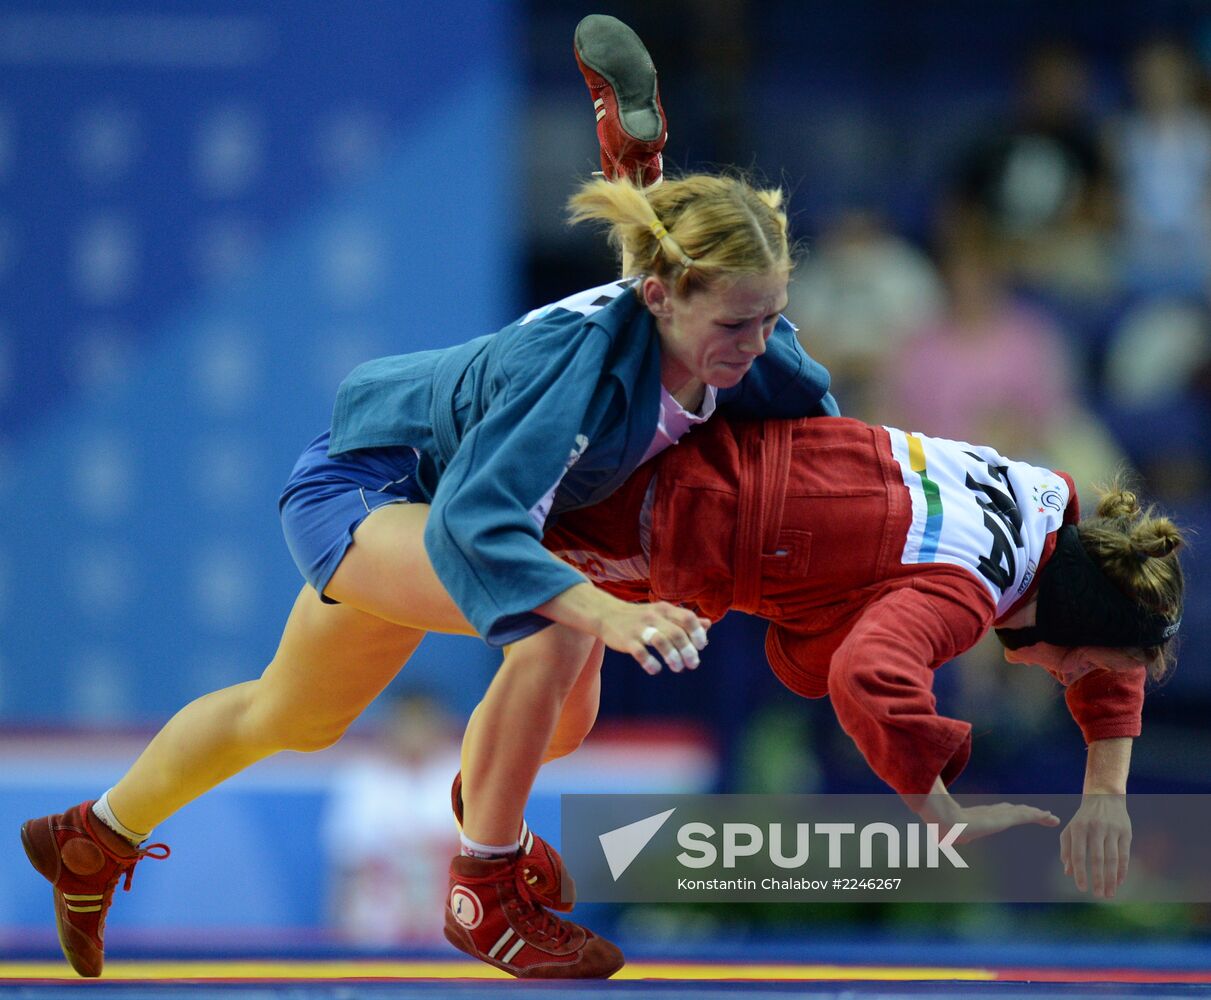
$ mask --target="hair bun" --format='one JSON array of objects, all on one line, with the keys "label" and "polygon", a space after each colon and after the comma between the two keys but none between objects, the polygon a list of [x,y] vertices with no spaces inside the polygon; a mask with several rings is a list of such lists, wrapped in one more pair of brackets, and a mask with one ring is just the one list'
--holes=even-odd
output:
[{"label": "hair bun", "polygon": [[1141,509],[1136,494],[1129,490],[1122,489],[1109,491],[1100,499],[1097,510],[1098,517],[1115,518],[1133,517],[1139,514]]},{"label": "hair bun", "polygon": [[[1184,545],[1183,533],[1170,518],[1157,515],[1153,506],[1142,509],[1135,493],[1125,488],[1120,479],[1102,490],[1095,516],[1082,519],[1077,528],[1085,550],[1109,580],[1138,605],[1174,624],[1180,621],[1185,590],[1184,577],[1178,552]],[[1176,659],[1176,643],[1170,634],[1155,649],[1147,671],[1154,681],[1168,675]]]},{"label": "hair bun", "polygon": [[1164,558],[1176,552],[1183,545],[1184,540],[1180,532],[1171,520],[1161,517],[1146,522],[1135,529],[1130,537],[1133,550],[1140,561],[1150,558]]}]

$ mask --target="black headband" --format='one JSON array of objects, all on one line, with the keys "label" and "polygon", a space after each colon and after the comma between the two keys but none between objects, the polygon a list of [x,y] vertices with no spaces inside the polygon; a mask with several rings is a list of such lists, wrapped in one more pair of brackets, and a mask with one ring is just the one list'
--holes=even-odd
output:
[{"label": "black headband", "polygon": [[1007,648],[1015,649],[1041,642],[1068,647],[1086,646],[1155,648],[1163,645],[1178,632],[1181,618],[1172,619],[1152,611],[1128,597],[1111,582],[1085,550],[1075,526],[1067,525],[1058,530],[1055,550],[1040,574],[1035,626],[1021,629],[996,629],[996,635]]}]

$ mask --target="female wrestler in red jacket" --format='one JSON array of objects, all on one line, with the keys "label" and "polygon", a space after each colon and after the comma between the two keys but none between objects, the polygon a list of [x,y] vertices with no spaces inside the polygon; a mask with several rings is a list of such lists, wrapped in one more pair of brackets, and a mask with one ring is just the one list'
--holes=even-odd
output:
[{"label": "female wrestler in red jacket", "polygon": [[[937,715],[931,687],[934,668],[969,649],[994,627],[1011,662],[1039,663],[1065,685],[1065,699],[1089,746],[1083,805],[1061,836],[1061,859],[1083,892],[1088,861],[1095,895],[1112,895],[1126,873],[1131,825],[1123,802],[1132,738],[1139,735],[1145,676],[1161,677],[1171,665],[1184,585],[1176,553],[1183,539],[1171,521],[1141,510],[1133,493],[1114,489],[1101,498],[1095,515],[1081,520],[1075,488],[1067,475],[1004,458],[989,448],[931,438],[837,417],[800,421],[717,422],[690,435],[603,504],[565,516],[546,537],[548,547],[620,596],[682,603],[715,620],[734,607],[770,621],[765,650],[776,676],[797,695],[831,698],[840,723],[877,774],[934,820],[967,823],[966,840],[1024,822],[1058,823],[1056,816],[1024,806],[959,807],[945,791],[971,754],[971,725]],[[566,707],[551,757],[575,748],[594,722],[599,686],[582,682]]]}]

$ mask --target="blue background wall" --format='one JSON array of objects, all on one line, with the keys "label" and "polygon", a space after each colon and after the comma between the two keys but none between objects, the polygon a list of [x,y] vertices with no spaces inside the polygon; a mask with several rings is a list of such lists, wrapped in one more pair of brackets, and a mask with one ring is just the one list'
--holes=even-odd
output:
[{"label": "blue background wall", "polygon": [[[276,496],[300,450],[327,425],[336,384],[356,363],[371,357],[458,342],[500,326],[516,309],[514,135],[506,111],[517,103],[515,17],[509,4],[407,2],[331,5],[176,3],[168,14],[132,14],[117,5],[0,6],[0,235],[0,524],[0,717],[14,723],[157,722],[194,695],[259,673],[300,582],[277,528]],[[493,658],[475,643],[460,642],[456,675],[437,638],[427,643],[411,671],[469,707]]]}]

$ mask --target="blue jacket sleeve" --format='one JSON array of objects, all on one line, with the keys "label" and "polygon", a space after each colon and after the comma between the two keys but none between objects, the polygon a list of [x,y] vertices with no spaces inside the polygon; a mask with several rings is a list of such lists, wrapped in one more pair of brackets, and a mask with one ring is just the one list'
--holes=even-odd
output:
[{"label": "blue jacket sleeve", "polygon": [[425,533],[426,548],[439,578],[464,615],[491,646],[502,646],[540,630],[551,622],[532,610],[586,578],[554,557],[541,546],[541,529],[530,511],[556,486],[589,442],[580,436],[594,433],[582,424],[602,377],[608,342],[602,331],[591,328],[556,345],[549,337],[514,345],[502,360],[498,375],[503,382],[481,420],[464,434],[435,491]]}]

